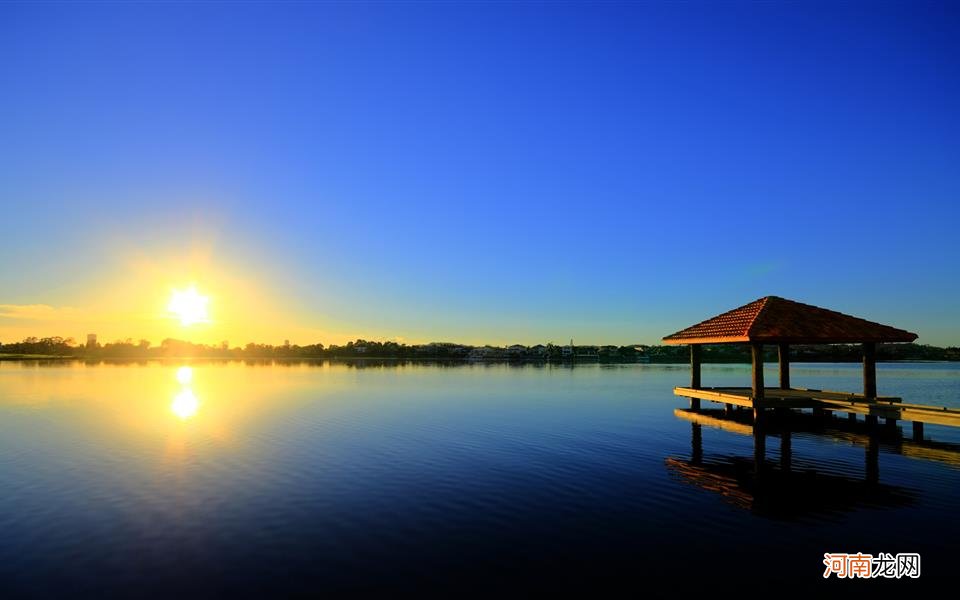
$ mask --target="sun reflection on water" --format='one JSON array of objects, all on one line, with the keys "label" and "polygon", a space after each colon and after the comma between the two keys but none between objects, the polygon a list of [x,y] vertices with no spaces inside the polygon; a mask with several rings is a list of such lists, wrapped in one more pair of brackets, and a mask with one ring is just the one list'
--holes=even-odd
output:
[{"label": "sun reflection on water", "polygon": [[189,366],[181,366],[176,373],[176,378],[179,383],[186,386],[190,384],[192,380],[193,374],[193,369]]},{"label": "sun reflection on water", "polygon": [[190,387],[193,377],[193,371],[191,367],[187,366],[181,366],[176,373],[176,379],[183,387],[174,397],[170,407],[171,412],[182,420],[186,420],[191,418],[196,415],[199,407],[199,401]]},{"label": "sun reflection on water", "polygon": [[180,391],[174,398],[170,408],[172,412],[182,420],[189,419],[195,415],[199,407],[199,401],[191,389],[187,388]]}]

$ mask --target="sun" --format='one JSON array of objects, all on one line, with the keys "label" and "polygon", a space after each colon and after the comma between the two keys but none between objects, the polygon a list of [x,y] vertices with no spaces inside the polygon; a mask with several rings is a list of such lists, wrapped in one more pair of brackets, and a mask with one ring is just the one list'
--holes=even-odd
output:
[{"label": "sun", "polygon": [[205,323],[209,322],[207,307],[209,302],[209,298],[198,293],[195,286],[192,285],[185,290],[173,290],[171,298],[168,305],[168,310],[172,315],[180,320],[181,325],[188,326],[199,323]]}]

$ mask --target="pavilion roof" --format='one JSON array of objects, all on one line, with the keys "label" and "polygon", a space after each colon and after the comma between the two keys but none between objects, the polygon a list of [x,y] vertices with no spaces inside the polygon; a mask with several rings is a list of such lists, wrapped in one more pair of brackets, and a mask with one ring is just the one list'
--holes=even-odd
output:
[{"label": "pavilion roof", "polygon": [[767,296],[662,338],[666,344],[713,344],[745,342],[814,344],[880,342],[912,342],[918,337],[915,333],[826,309],[775,296]]}]

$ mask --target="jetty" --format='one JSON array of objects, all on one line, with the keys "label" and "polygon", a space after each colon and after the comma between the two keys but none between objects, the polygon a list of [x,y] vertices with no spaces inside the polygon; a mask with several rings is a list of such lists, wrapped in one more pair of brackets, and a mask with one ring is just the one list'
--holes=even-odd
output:
[{"label": "jetty", "polygon": [[[826,309],[775,296],[767,296],[693,325],[663,338],[665,345],[690,345],[691,385],[674,389],[674,395],[690,398],[690,410],[700,410],[701,400],[724,404],[728,413],[738,407],[752,410],[754,422],[761,423],[767,410],[788,411],[795,409],[810,409],[819,414],[831,411],[846,413],[850,421],[856,421],[861,414],[868,425],[875,425],[881,417],[889,425],[895,425],[898,420],[913,422],[913,439],[923,440],[923,423],[960,426],[960,408],[905,403],[898,397],[878,395],[876,374],[876,345],[882,343],[904,343],[916,340],[915,333]],[[863,388],[861,393],[792,387],[790,380],[790,346],[797,344],[842,344],[862,344],[863,366]],[[705,387],[701,385],[701,361],[703,344],[748,344],[751,350],[752,378],[750,387]],[[764,345],[776,346],[778,351],[779,387],[766,387],[764,380]]]}]

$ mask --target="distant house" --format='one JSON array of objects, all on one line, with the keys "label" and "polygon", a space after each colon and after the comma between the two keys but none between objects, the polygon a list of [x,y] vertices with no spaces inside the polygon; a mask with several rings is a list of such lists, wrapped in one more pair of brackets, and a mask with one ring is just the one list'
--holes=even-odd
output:
[{"label": "distant house", "polygon": [[485,347],[476,347],[471,350],[467,358],[471,360],[485,360],[497,358],[499,353],[495,348],[487,346]]},{"label": "distant house", "polygon": [[527,352],[527,348],[524,346],[519,344],[515,344],[508,347],[506,351],[508,355],[514,357],[522,355]]}]

